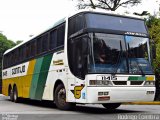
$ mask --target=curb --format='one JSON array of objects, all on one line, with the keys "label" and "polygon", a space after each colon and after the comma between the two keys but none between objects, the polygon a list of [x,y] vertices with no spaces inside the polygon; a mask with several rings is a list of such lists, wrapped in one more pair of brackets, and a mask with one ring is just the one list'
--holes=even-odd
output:
[{"label": "curb", "polygon": [[125,105],[160,105],[160,101],[155,101],[151,102],[132,102],[122,103]]}]

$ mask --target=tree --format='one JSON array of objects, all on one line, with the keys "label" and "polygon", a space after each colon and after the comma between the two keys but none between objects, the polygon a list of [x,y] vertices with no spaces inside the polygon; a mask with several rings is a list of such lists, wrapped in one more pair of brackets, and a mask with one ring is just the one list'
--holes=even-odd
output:
[{"label": "tree", "polygon": [[156,89],[157,87],[156,97],[159,101],[160,99],[160,94],[159,96],[160,92],[160,31],[159,33],[160,29],[160,19],[159,19],[154,16],[150,16],[149,19],[146,20],[146,24],[148,28],[150,36],[150,38],[154,41],[156,48],[156,58],[153,62],[155,72],[156,76]]},{"label": "tree", "polygon": [[81,9],[90,8],[90,7],[94,9],[99,8],[101,9],[114,11],[118,9],[120,7],[127,7],[128,5],[133,6],[138,4],[141,3],[142,0],[78,0],[78,9]]},{"label": "tree", "polygon": [[0,33],[0,94],[1,92],[1,85],[2,73],[1,75],[2,71],[1,73],[2,69],[2,60],[3,54],[6,50],[11,48],[20,43],[22,41],[18,41],[15,43],[12,41],[7,39],[7,37]]},{"label": "tree", "polygon": [[17,42],[16,40],[16,45],[17,45],[23,42],[22,40],[18,40]]},{"label": "tree", "polygon": [[[2,56],[5,51],[10,48],[11,48],[16,45],[13,41],[7,39],[7,37],[0,33],[0,70],[1,70]],[[0,73],[1,73],[1,72],[0,71]]]}]

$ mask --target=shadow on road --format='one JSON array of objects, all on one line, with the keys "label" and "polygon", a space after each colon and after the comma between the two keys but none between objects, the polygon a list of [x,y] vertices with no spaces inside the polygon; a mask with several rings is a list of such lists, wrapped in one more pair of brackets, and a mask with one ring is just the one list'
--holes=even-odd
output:
[{"label": "shadow on road", "polygon": [[[23,98],[19,99],[18,104],[32,105],[33,106],[39,107],[52,108],[56,108],[56,105],[51,101],[47,101],[43,100],[43,101],[36,100],[24,99],[25,98],[21,99]],[[11,102],[8,98],[7,100]]]},{"label": "shadow on road", "polygon": [[[95,114],[113,114],[128,113],[137,113],[141,112],[139,113],[146,112],[144,111],[128,110],[124,109],[119,109],[121,108],[114,110],[107,110],[106,108],[100,107],[88,106],[82,105],[78,105],[73,109],[75,110],[70,110],[78,113],[82,113]],[[59,110],[58,109],[55,104],[51,101],[40,101],[36,100],[24,99],[20,99],[19,103],[18,104],[32,105],[33,106],[39,107],[50,108],[55,109]],[[9,101],[8,98],[7,100]]]},{"label": "shadow on road", "polygon": [[94,114],[112,114],[127,113],[133,113],[144,112],[142,111],[129,110],[119,109],[113,110],[109,110],[105,108],[96,107],[82,106],[77,106],[75,110],[77,112],[85,113]]}]

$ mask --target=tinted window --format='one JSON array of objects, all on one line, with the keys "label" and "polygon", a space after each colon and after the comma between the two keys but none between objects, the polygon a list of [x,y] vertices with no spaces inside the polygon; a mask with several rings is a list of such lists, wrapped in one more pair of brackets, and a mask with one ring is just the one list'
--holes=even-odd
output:
[{"label": "tinted window", "polygon": [[96,28],[105,29],[116,30],[125,31],[134,32],[147,33],[145,25],[143,20],[134,19],[130,18],[127,18],[115,16],[104,15],[98,14],[86,14],[86,19],[87,27],[90,28]]},{"label": "tinted window", "polygon": [[118,73],[126,73],[127,71],[127,67],[125,57],[126,59],[126,51],[125,47],[124,36],[120,35],[107,34],[99,33],[94,33],[93,36],[93,50],[92,55],[93,53],[93,59],[91,56],[91,65],[89,69],[89,72],[104,73],[116,73],[114,72],[118,71]]},{"label": "tinted window", "polygon": [[30,56],[30,49],[31,51],[30,47],[30,43],[26,45],[26,58],[29,58]]},{"label": "tinted window", "polygon": [[148,62],[149,60],[148,47],[148,43],[149,39],[147,38],[137,37],[129,36],[125,36],[125,37],[127,44],[128,53],[129,69],[130,67],[129,72],[132,73],[137,74],[142,73],[149,74],[153,74],[153,73],[150,63]]},{"label": "tinted window", "polygon": [[15,51],[11,52],[11,65],[15,64],[14,63],[15,58],[14,57],[14,52]]},{"label": "tinted window", "polygon": [[36,48],[37,46],[37,54],[40,54],[42,49],[42,38],[41,37],[37,39]]},{"label": "tinted window", "polygon": [[50,42],[49,46],[51,46],[48,48],[52,49],[56,48],[57,44],[57,30],[53,30],[52,32],[51,30],[50,37]]},{"label": "tinted window", "polygon": [[23,61],[25,57],[25,50],[24,52],[25,48],[24,50],[25,46],[21,46],[19,49],[19,61]]},{"label": "tinted window", "polygon": [[22,47],[20,47],[19,49],[18,47],[19,53],[18,57],[19,55],[19,61],[22,61],[23,55]]},{"label": "tinted window", "polygon": [[44,52],[48,50],[48,34],[47,34],[43,36],[42,37],[42,52]]},{"label": "tinted window", "polygon": [[64,41],[65,31],[65,25],[63,23],[63,25],[59,27],[57,33],[58,31],[57,36],[57,46],[59,46],[64,45]]},{"label": "tinted window", "polygon": [[70,40],[69,41],[68,50],[68,54],[69,66],[72,73],[76,76],[82,79],[84,79],[87,68],[87,59],[88,41],[87,37],[84,36]]},{"label": "tinted window", "polygon": [[36,42],[35,39],[32,43],[31,41],[31,56],[35,56],[36,52]]},{"label": "tinted window", "polygon": [[[33,40],[30,41],[24,44],[24,45],[17,48],[11,52],[9,54],[5,55],[4,56],[3,64],[4,68],[9,67],[13,66],[11,65],[19,64],[23,62],[24,62],[30,58],[30,59],[37,56],[37,55],[42,54],[47,54],[44,52],[47,52],[49,48],[51,50],[57,47],[64,45],[65,28],[65,23],[63,23],[55,28],[55,29],[50,32],[50,37],[48,33],[44,33],[43,35],[39,36]],[[6,56],[8,55],[8,59]]]},{"label": "tinted window", "polygon": [[3,68],[6,68],[8,65],[8,55],[5,55],[3,58]]},{"label": "tinted window", "polygon": [[17,48],[15,51],[15,63],[17,63],[19,59],[19,52]]},{"label": "tinted window", "polygon": [[69,19],[69,27],[68,31],[69,33],[68,32],[69,36],[75,33],[84,28],[84,16],[82,15],[78,15]]},{"label": "tinted window", "polygon": [[8,68],[11,64],[11,53],[9,53],[8,62]]}]

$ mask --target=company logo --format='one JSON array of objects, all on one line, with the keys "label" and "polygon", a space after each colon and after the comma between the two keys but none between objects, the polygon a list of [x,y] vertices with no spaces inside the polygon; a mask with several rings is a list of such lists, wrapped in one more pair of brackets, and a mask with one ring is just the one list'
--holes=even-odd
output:
[{"label": "company logo", "polygon": [[25,73],[25,65],[22,65],[24,66],[13,68],[12,71],[12,75],[18,74],[21,73]]}]

